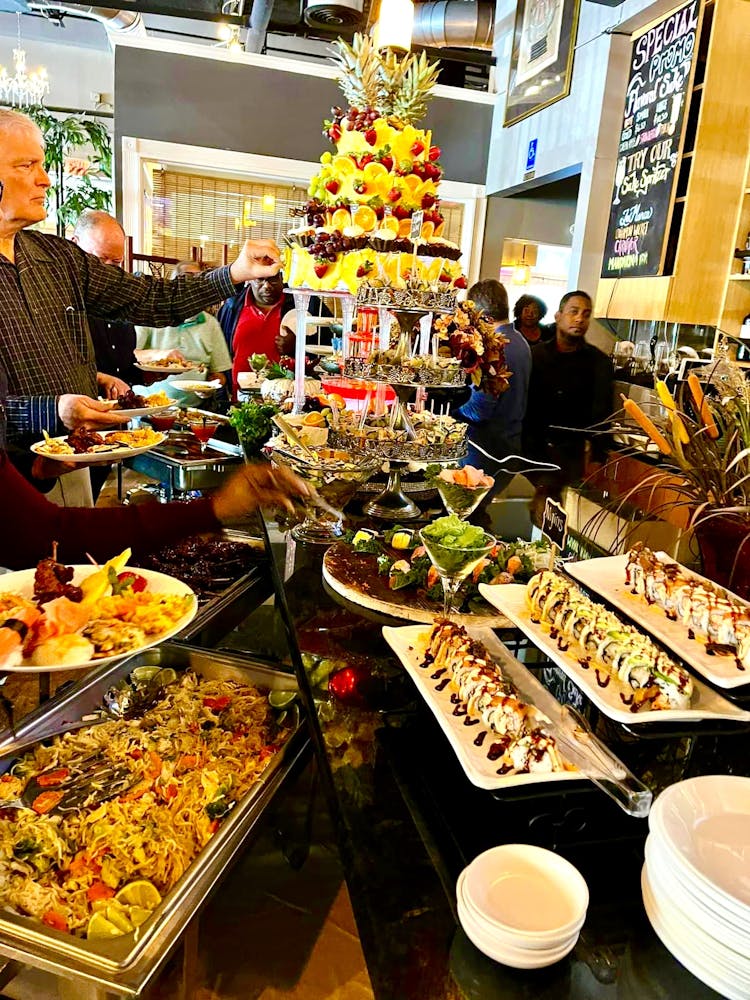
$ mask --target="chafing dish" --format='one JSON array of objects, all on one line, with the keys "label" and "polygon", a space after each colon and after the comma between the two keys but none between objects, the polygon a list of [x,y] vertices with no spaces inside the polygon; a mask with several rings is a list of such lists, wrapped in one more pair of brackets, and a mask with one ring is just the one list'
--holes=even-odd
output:
[{"label": "chafing dish", "polygon": [[160,446],[128,462],[134,469],[166,484],[168,499],[177,491],[206,490],[216,488],[224,482],[227,472],[244,461],[242,451],[239,445],[213,438],[209,440],[205,453],[192,453],[197,440],[190,432],[172,431]]},{"label": "chafing dish", "polygon": [[[123,995],[137,996],[157,973],[186,928],[259,821],[265,809],[295,764],[305,756],[309,744],[303,721],[297,721],[282,749],[275,755],[257,783],[226,818],[223,825],[146,922],[132,934],[109,940],[89,941],[56,931],[33,919],[5,911],[0,912],[0,954],[65,979],[79,980],[81,993],[111,990]],[[95,710],[109,687],[141,664],[157,664],[180,671],[189,668],[204,678],[228,678],[264,689],[294,690],[298,686],[295,677],[258,664],[248,658],[222,654],[168,643],[115,665],[105,666],[90,673],[67,692],[28,715],[17,729],[16,737],[42,739],[65,723]],[[0,733],[0,750],[13,739],[11,732]],[[10,760],[0,761],[0,771],[7,770]]]}]

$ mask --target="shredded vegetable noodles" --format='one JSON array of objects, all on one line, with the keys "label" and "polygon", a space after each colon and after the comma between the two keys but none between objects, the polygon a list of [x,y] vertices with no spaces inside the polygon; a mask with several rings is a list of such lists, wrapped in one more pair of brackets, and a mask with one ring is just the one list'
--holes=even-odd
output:
[{"label": "shredded vegetable noodles", "polygon": [[[168,687],[160,701],[137,720],[109,722],[60,737],[48,746],[39,746],[0,778],[0,904],[81,935],[95,909],[94,900],[102,894],[101,883],[114,891],[134,879],[149,879],[163,895],[171,889],[210,839],[231,808],[254,785],[283,740],[264,692],[229,680],[203,680],[189,672]],[[42,816],[30,809],[3,808],[3,803],[18,798],[31,778],[45,772],[45,783],[54,783],[55,775],[46,773],[59,768],[61,774],[95,754],[130,771],[134,784],[122,795],[95,807],[61,815],[52,811]]]}]

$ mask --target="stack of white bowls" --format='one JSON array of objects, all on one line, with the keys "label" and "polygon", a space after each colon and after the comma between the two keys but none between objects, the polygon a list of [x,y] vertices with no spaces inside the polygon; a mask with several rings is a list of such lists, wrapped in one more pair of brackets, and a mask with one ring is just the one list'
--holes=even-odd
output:
[{"label": "stack of white bowls", "polygon": [[644,907],[655,932],[674,957],[704,983],[731,1000],[750,1000],[750,779],[726,775],[696,777],[668,787],[655,801],[649,816],[650,833],[646,843],[642,883]]},{"label": "stack of white bowls", "polygon": [[496,847],[478,856],[462,873],[457,883],[457,905],[460,922],[469,939],[487,956],[505,965],[521,969],[541,968],[559,961],[573,949],[585,920],[589,897],[586,882],[575,867],[555,853],[532,845],[513,844]]}]

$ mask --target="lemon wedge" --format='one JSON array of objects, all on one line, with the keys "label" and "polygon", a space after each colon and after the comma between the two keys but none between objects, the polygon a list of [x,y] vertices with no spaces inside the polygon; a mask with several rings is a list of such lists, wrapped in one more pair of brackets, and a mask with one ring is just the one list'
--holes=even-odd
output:
[{"label": "lemon wedge", "polygon": [[115,896],[116,902],[121,904],[141,907],[147,910],[153,910],[161,903],[161,895],[153,884],[147,880],[138,880],[125,885]]},{"label": "lemon wedge", "polygon": [[121,935],[121,930],[112,922],[107,918],[104,912],[98,911],[92,915],[87,926],[87,938],[92,940],[97,939],[103,939],[116,937]]}]

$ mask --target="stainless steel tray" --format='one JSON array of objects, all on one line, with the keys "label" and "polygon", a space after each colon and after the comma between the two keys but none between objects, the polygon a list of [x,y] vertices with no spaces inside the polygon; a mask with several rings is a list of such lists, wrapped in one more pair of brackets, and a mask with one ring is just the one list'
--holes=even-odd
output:
[{"label": "stainless steel tray", "polygon": [[[240,849],[292,767],[306,751],[309,743],[304,722],[300,722],[258,781],[224,821],[223,825],[150,917],[135,933],[108,941],[88,941],[51,929],[35,920],[6,911],[0,912],[0,954],[64,978],[82,979],[125,995],[137,995],[155,975],[191,920]],[[178,670],[191,669],[204,678],[229,678],[265,689],[292,690],[298,688],[294,676],[269,669],[244,657],[222,654],[168,643],[122,662],[92,672],[66,693],[28,715],[17,729],[17,737],[42,739],[65,721],[73,721],[96,709],[109,686],[141,664],[158,664]],[[0,751],[13,737],[7,732],[0,734]],[[0,771],[7,770],[8,762],[0,761]]]},{"label": "stainless steel tray", "polygon": [[[244,460],[241,448],[237,445],[210,438],[206,455],[193,457],[170,454],[161,450],[179,444],[180,432],[171,432],[165,444],[128,462],[136,470],[159,480],[168,482],[172,491],[181,490],[185,491],[216,488],[225,480],[226,473]],[[189,433],[182,437],[191,438]]]}]

